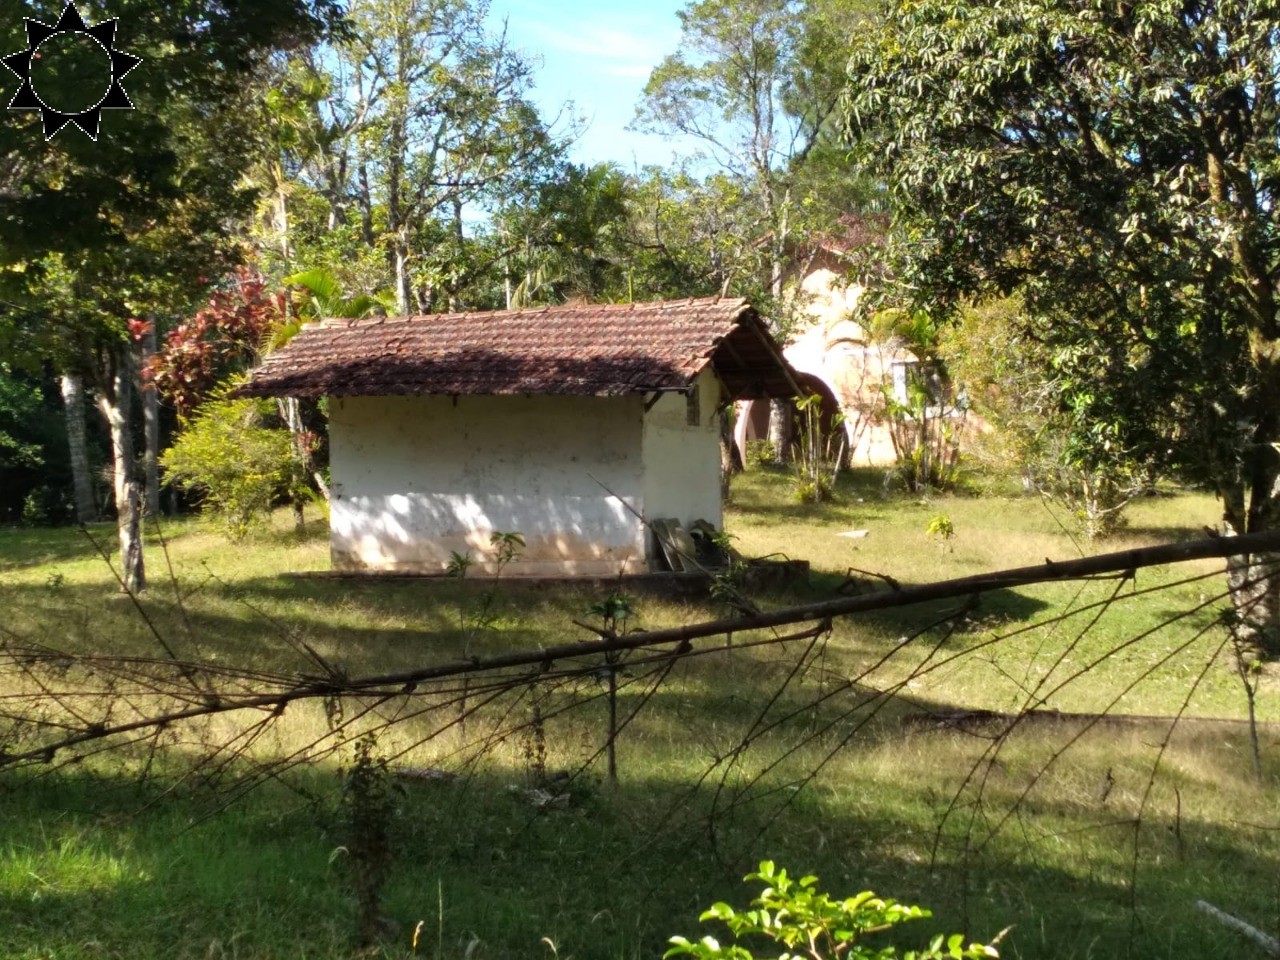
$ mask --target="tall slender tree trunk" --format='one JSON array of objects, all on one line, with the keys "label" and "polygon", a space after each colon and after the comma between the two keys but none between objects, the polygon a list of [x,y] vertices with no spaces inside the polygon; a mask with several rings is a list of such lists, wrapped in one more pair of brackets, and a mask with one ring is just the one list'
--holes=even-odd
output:
[{"label": "tall slender tree trunk", "polygon": [[780,463],[789,463],[791,458],[792,428],[792,401],[785,399],[772,399],[769,405],[768,439],[772,445],[776,461]]},{"label": "tall slender tree trunk", "polygon": [[[452,225],[459,252],[463,249],[465,239],[462,215],[462,203],[460,198],[455,195],[452,200]],[[450,281],[448,292],[448,310],[455,313],[461,311],[461,304],[458,295],[458,283],[456,279]]]},{"label": "tall slender tree trunk", "polygon": [[407,246],[397,237],[394,243],[393,256],[394,260],[395,285],[397,301],[397,309],[400,315],[405,316],[410,315],[412,298],[411,283],[407,265],[408,253]]},{"label": "tall slender tree trunk", "polygon": [[[1247,554],[1227,558],[1228,588],[1234,615],[1232,628],[1236,638],[1244,647],[1256,650],[1259,655],[1280,656],[1280,554]],[[1223,492],[1225,534],[1232,536],[1270,528],[1263,520],[1262,512],[1254,510],[1252,504],[1246,513],[1246,494],[1243,482],[1238,482]],[[1256,503],[1259,498],[1275,499],[1270,490],[1251,489],[1248,497]]]},{"label": "tall slender tree trunk", "polygon": [[727,501],[730,495],[732,478],[737,473],[741,472],[741,467],[735,455],[733,435],[733,426],[731,412],[734,408],[730,405],[725,407],[718,416],[719,426],[719,443],[721,470],[721,488],[722,500]]},{"label": "tall slender tree trunk", "polygon": [[359,189],[357,193],[357,203],[360,211],[361,233],[363,241],[367,246],[372,247],[377,243],[373,225],[373,204],[367,167],[366,163],[362,160],[358,166],[358,179]]},{"label": "tall slender tree trunk", "polygon": [[[161,510],[158,465],[160,430],[159,396],[153,382],[140,382],[140,393],[142,402],[144,437],[144,475],[145,493],[144,502],[147,517],[159,517]],[[148,324],[141,338],[137,369],[140,373],[158,351],[157,336],[154,318]]]},{"label": "tall slender tree trunk", "polygon": [[[770,240],[770,290],[774,303],[774,310],[780,310],[783,302],[786,232],[785,210],[781,215],[775,202],[770,171],[765,167],[757,171],[762,183],[766,222],[773,226],[773,234]],[[776,460],[781,463],[790,463],[791,455],[793,402],[785,399],[772,399],[770,403],[768,437],[773,447]],[[776,330],[780,340],[782,331]]]},{"label": "tall slender tree trunk", "polygon": [[113,471],[113,488],[124,585],[127,590],[137,593],[145,588],[145,570],[140,535],[141,491],[134,475],[135,466],[130,425],[131,349],[123,345],[112,359],[115,368],[98,394],[98,406],[108,425],[111,439]]},{"label": "tall slender tree trunk", "polygon": [[64,403],[64,410],[74,488],[77,521],[82,524],[93,522],[98,518],[88,459],[84,407],[83,384],[80,375],[68,373],[61,376],[61,390]]},{"label": "tall slender tree trunk", "polygon": [[130,477],[125,481],[123,511],[118,523],[122,573],[125,589],[132,593],[140,593],[146,589],[145,570],[142,545],[141,524],[143,511],[142,490],[136,478]]}]

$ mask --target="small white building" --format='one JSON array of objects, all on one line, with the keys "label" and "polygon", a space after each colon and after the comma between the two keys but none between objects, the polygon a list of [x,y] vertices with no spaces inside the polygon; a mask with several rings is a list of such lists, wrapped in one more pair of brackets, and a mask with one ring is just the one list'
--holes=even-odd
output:
[{"label": "small white building", "polygon": [[610,575],[660,569],[660,551],[642,519],[675,518],[687,526],[699,518],[721,528],[720,411],[737,400],[792,396],[795,379],[753,308],[745,300],[709,299],[619,305],[574,305],[499,312],[327,321],[306,327],[287,346],[268,357],[239,392],[251,396],[330,397],[331,564],[336,571],[444,572],[454,553],[471,555],[484,570],[493,533],[519,532],[527,546],[506,574],[534,576]]}]

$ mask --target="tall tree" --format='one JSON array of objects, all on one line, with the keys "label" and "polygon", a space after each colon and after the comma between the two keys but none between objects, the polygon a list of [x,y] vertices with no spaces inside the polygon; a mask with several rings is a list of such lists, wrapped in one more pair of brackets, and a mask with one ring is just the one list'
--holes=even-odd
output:
[{"label": "tall tree", "polygon": [[[274,49],[313,41],[337,21],[339,9],[332,0],[264,0],[252,9],[197,0],[138,0],[117,29],[116,46],[144,58],[144,66],[130,73],[126,87],[136,109],[109,113],[96,144],[70,127],[45,142],[39,112],[7,112],[0,119],[0,267],[0,280],[9,307],[0,319],[0,336],[27,354],[53,360],[60,370],[82,375],[92,385],[113,437],[116,503],[127,586],[143,584],[142,554],[137,547],[130,404],[133,361],[127,320],[172,308],[192,296],[198,277],[235,256],[226,238],[254,199],[239,183],[256,146],[243,132],[251,80]],[[10,50],[25,46],[21,17],[15,12],[0,28]],[[25,13],[49,24],[58,22],[63,4],[37,3]],[[50,53],[72,67],[83,50],[57,48]],[[108,15],[86,3],[89,22]]]},{"label": "tall tree", "polygon": [[[681,47],[662,61],[649,78],[637,117],[643,129],[692,136],[704,144],[711,160],[746,190],[759,218],[756,233],[768,250],[767,289],[781,299],[787,247],[794,231],[806,228],[803,197],[797,188],[812,152],[830,138],[842,89],[842,68],[849,53],[850,37],[867,16],[869,4],[853,0],[696,0],[680,11]],[[842,210],[819,211],[819,219],[829,224]],[[846,167],[836,174],[845,181],[854,179]]]},{"label": "tall tree", "polygon": [[63,401],[77,522],[90,523],[98,518],[90,470],[86,438],[83,381],[76,373],[64,373],[59,380]]},{"label": "tall tree", "polygon": [[[852,34],[867,17],[868,4],[862,0],[694,0],[680,12],[681,46],[652,72],[637,116],[643,128],[692,136],[704,143],[710,158],[738,185],[755,222],[746,235],[764,256],[761,292],[772,299],[771,314],[778,332],[785,336],[793,323],[783,296],[789,248],[814,229],[829,227],[844,210],[821,208],[814,200],[819,181],[807,165],[812,154],[831,141]],[[774,401],[769,435],[785,459],[790,409],[786,402]],[[847,168],[834,171],[839,180],[858,180]]]},{"label": "tall tree", "polygon": [[355,212],[365,246],[385,251],[388,275],[401,313],[424,312],[458,297],[452,264],[429,257],[432,248],[465,246],[466,209],[495,208],[502,193],[528,178],[544,175],[561,147],[527,99],[531,66],[509,45],[505,34],[494,34],[486,28],[487,4],[470,0],[354,0],[350,12],[354,27],[348,40],[311,53],[309,63],[327,93],[316,102],[316,127],[328,131],[323,147],[303,166],[302,177],[331,203],[330,225],[337,227]]},{"label": "tall tree", "polygon": [[507,308],[539,302],[559,303],[574,297],[591,301],[628,299],[626,238],[633,185],[616,165],[604,163],[587,166],[568,163],[561,165],[554,177],[536,184],[525,194],[515,196],[495,217],[493,244],[500,250],[504,273],[504,300]]},{"label": "tall tree", "polygon": [[[1101,409],[1081,419],[1133,452],[1143,450],[1218,491],[1228,534],[1273,529],[1280,520],[1280,323],[1275,290],[1280,274],[1277,192],[1280,184],[1280,5],[1239,0],[1142,0],[1123,5],[1093,0],[1015,0],[997,3],[960,0],[904,0],[891,4],[892,30],[867,39],[850,65],[848,125],[862,158],[890,182],[901,217],[904,285],[936,307],[972,293],[1021,291],[1053,350],[1068,358],[1082,404],[1100,400]],[[1280,652],[1280,584],[1265,575],[1277,556],[1234,557],[1228,574],[1241,632]]]}]

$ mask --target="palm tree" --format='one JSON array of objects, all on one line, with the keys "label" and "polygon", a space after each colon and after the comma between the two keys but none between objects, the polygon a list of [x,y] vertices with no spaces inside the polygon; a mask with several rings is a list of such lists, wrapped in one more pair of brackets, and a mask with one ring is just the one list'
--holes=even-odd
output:
[{"label": "palm tree", "polygon": [[[360,318],[380,314],[394,308],[395,295],[388,291],[344,297],[338,281],[328,269],[316,267],[301,271],[284,278],[284,284],[294,289],[288,301],[291,307],[284,323],[273,331],[261,351],[266,354],[282,347],[297,334],[305,323],[322,321],[333,318]],[[298,399],[278,398],[279,413],[292,433],[294,451],[305,472],[312,477],[325,501],[329,500],[329,489],[322,474],[315,467],[308,435]],[[295,503],[295,514],[301,529],[301,503]]]}]

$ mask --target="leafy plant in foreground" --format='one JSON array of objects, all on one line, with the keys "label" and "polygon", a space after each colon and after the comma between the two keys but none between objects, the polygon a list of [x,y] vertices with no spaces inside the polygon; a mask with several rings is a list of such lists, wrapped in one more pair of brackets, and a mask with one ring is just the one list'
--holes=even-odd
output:
[{"label": "leafy plant in foreground", "polygon": [[[752,910],[738,911],[725,902],[715,903],[699,917],[703,920],[721,920],[737,939],[750,936],[764,937],[784,946],[777,960],[834,960],[840,958],[927,960],[934,958],[982,958],[999,957],[995,947],[1003,933],[989,944],[970,943],[966,947],[962,934],[935,936],[926,949],[899,954],[895,946],[871,946],[861,941],[868,936],[887,932],[904,922],[931,916],[930,910],[881,899],[868,890],[845,899],[834,899],[817,888],[817,877],[809,875],[795,880],[771,861],[761,861],[758,872],[747,875],[746,881],[760,880],[766,886],[752,902]],[[755,960],[755,953],[737,943],[725,945],[708,935],[695,942],[675,935],[664,957],[690,956],[702,960]]]}]

